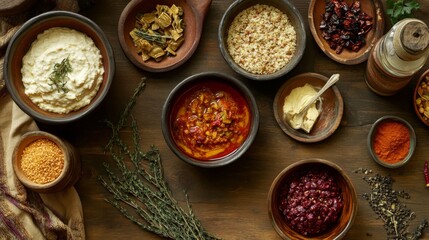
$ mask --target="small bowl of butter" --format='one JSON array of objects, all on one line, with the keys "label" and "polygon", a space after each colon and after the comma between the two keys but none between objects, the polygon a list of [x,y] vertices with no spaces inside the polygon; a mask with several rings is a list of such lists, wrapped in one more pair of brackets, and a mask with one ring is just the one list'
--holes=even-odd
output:
[{"label": "small bowl of butter", "polygon": [[327,83],[329,77],[316,73],[309,72],[297,75],[285,81],[278,91],[274,99],[273,107],[275,118],[281,129],[290,137],[298,141],[305,142],[317,142],[325,139],[333,134],[338,127],[342,118],[344,107],[342,97],[338,88],[334,85],[327,89],[308,109],[304,114],[292,114],[297,112]]}]

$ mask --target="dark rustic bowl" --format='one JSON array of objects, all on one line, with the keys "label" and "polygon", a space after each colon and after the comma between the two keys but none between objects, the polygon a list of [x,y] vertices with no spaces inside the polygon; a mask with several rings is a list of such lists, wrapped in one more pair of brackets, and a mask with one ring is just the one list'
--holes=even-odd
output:
[{"label": "dark rustic bowl", "polygon": [[[85,116],[94,110],[103,100],[107,94],[114,76],[115,70],[115,65],[112,48],[104,32],[91,20],[79,14],[65,11],[52,11],[37,16],[27,21],[23,25],[12,38],[5,54],[4,67],[4,76],[8,90],[16,104],[26,113],[36,120],[42,122],[50,124],[59,124],[72,122]],[[67,27],[84,33],[90,37],[101,52],[104,69],[104,73],[103,80],[97,93],[92,100],[90,104],[78,110],[65,114],[60,114],[46,111],[41,109],[35,104],[30,99],[24,92],[24,87],[22,81],[21,69],[22,67],[22,59],[29,49],[32,43],[37,37],[37,35],[52,27]]]},{"label": "dark rustic bowl", "polygon": [[[232,4],[231,4],[222,17],[218,31],[219,48],[225,60],[231,68],[239,74],[247,78],[255,80],[269,80],[276,79],[290,72],[300,61],[304,52],[306,44],[306,33],[303,20],[297,8],[288,0],[237,0]],[[280,70],[271,74],[253,74],[243,69],[233,60],[228,51],[226,42],[227,40],[228,30],[235,17],[242,11],[256,4],[263,4],[275,7],[285,13],[295,28],[297,40],[296,51],[290,62]]]},{"label": "dark rustic bowl", "polygon": [[[405,120],[399,117],[393,116],[384,116],[375,121],[370,130],[368,135],[367,144],[368,149],[374,161],[382,166],[383,166],[387,168],[398,168],[404,165],[409,162],[413,155],[416,145],[416,135],[414,130],[410,123],[409,123]],[[399,122],[403,124],[408,128],[410,137],[410,148],[408,153],[406,157],[398,163],[392,164],[387,163],[379,159],[373,148],[373,144],[376,131],[379,125],[383,122],[388,122],[390,121],[394,121]]]},{"label": "dark rustic bowl", "polygon": [[[366,36],[366,44],[357,52],[350,51],[345,49],[340,54],[336,54],[335,50],[332,50],[322,36],[322,32],[319,27],[322,19],[322,16],[325,11],[325,0],[311,0],[308,11],[308,20],[310,29],[314,39],[322,51],[331,59],[339,63],[349,65],[353,65],[361,63],[367,60],[370,52],[378,40],[383,36],[385,19],[383,5],[380,0],[370,1],[360,1],[361,5],[361,10],[373,17],[373,27]],[[345,0],[349,5],[352,1],[350,0]]]},{"label": "dark rustic bowl", "polygon": [[[134,65],[146,71],[153,72],[165,72],[176,68],[185,63],[194,53],[200,41],[205,16],[211,3],[211,0],[166,0],[161,2],[154,0],[132,0],[124,9],[120,17],[118,25],[118,35],[121,46],[125,54]],[[184,14],[184,21],[186,25],[184,33],[185,40],[182,46],[178,49],[176,57],[165,57],[162,61],[158,62],[151,60],[144,62],[139,54],[129,34],[132,29],[134,28],[136,19],[135,18],[137,13],[146,13],[151,12],[156,9],[157,4],[167,5],[170,6],[174,4],[183,8]]]},{"label": "dark rustic bowl", "polygon": [[[55,136],[47,132],[41,131],[32,131],[24,134],[16,145],[13,152],[12,161],[13,167],[16,175],[23,185],[36,192],[45,193],[57,192],[74,185],[79,180],[81,173],[81,163],[76,149],[66,141],[62,140]],[[64,160],[64,168],[58,178],[51,182],[44,184],[36,183],[26,177],[20,167],[21,157],[24,149],[30,144],[39,139],[48,139],[58,145],[63,152],[65,157]]]},{"label": "dark rustic bowl", "polygon": [[[254,97],[249,89],[240,81],[232,77],[219,73],[209,72],[205,72],[188,77],[177,85],[169,94],[163,106],[162,113],[162,130],[164,138],[171,150],[181,159],[186,162],[197,166],[210,168],[223,166],[233,162],[239,158],[249,149],[257,134],[259,127],[259,111]],[[247,102],[250,113],[250,128],[249,133],[245,141],[234,151],[223,157],[205,160],[196,159],[183,152],[176,144],[172,131],[172,123],[174,120],[174,116],[171,116],[175,105],[180,96],[186,92],[191,87],[196,85],[200,86],[206,82],[212,82],[215,81],[232,87],[240,93]]]},{"label": "dark rustic bowl", "polygon": [[[428,110],[427,117],[424,113],[424,108],[422,113],[419,107],[416,103],[416,102],[420,97],[420,100],[423,100],[421,95],[420,94],[424,93],[422,92],[423,88],[420,85],[424,82],[426,82],[429,87],[429,69],[428,69],[421,75],[418,81],[414,90],[413,101],[413,103],[414,109],[419,119],[427,126],[429,126],[429,112]],[[429,94],[428,95],[428,99],[425,101],[428,102],[428,107],[429,105]],[[429,88],[428,86],[427,91],[429,93]]]},{"label": "dark rustic bowl", "polygon": [[340,125],[344,109],[343,99],[338,89],[335,85],[326,90],[321,96],[322,100],[322,110],[317,121],[310,132],[311,133],[306,133],[304,130],[292,128],[283,118],[283,106],[285,97],[289,95],[294,88],[301,87],[308,83],[312,85],[318,89],[322,88],[328,79],[327,77],[316,73],[303,73],[287,80],[278,91],[274,98],[273,109],[275,118],[281,129],[289,136],[295,140],[308,143],[321,141],[332,135]]},{"label": "dark rustic bowl", "polygon": [[[337,165],[329,161],[321,159],[309,159],[299,161],[288,166],[275,178],[270,188],[268,196],[268,209],[269,217],[275,230],[284,239],[298,240],[299,239],[328,239],[337,240],[343,238],[347,233],[353,223],[357,213],[358,204],[356,191],[352,182],[345,172]],[[282,186],[289,185],[290,183],[300,172],[308,170],[312,168],[321,169],[325,169],[332,172],[338,184],[342,191],[342,196],[344,204],[342,212],[336,224],[321,235],[310,238],[304,236],[291,229],[285,221],[282,214],[279,209],[279,197]]]}]

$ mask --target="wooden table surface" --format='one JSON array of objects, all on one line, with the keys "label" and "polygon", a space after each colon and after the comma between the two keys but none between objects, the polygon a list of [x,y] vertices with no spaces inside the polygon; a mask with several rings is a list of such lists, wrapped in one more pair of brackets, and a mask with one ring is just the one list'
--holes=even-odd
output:
[{"label": "wooden table surface", "polygon": [[[217,31],[222,15],[233,0],[213,0],[208,13],[199,47],[189,61],[177,69],[166,73],[149,73],[138,69],[126,58],[120,46],[117,34],[117,23],[122,10],[129,1],[97,1],[92,8],[82,13],[96,22],[105,32],[113,47],[116,64],[116,74],[108,95],[100,107],[90,115],[74,123],[58,126],[38,125],[43,129],[56,134],[71,142],[80,152],[83,165],[83,174],[76,186],[83,205],[87,239],[160,239],[155,235],[144,231],[129,221],[103,199],[111,197],[97,179],[101,175],[105,175],[102,163],[108,159],[103,150],[110,136],[109,130],[100,126],[98,120],[108,118],[116,121],[142,76],[147,76],[147,87],[138,100],[133,113],[141,129],[143,148],[147,149],[153,143],[160,149],[164,166],[164,173],[177,200],[184,201],[183,190],[187,191],[195,214],[209,232],[223,239],[281,239],[271,225],[267,209],[267,196],[270,185],[279,172],[292,163],[302,159],[321,158],[334,162],[344,169],[352,180],[359,195],[358,212],[354,223],[345,239],[387,239],[382,221],[378,219],[361,195],[369,190],[361,175],[352,172],[362,166],[384,175],[391,175],[396,181],[393,187],[398,190],[405,189],[412,197],[404,202],[417,214],[416,222],[429,217],[429,189],[426,190],[422,171],[424,160],[429,160],[429,129],[417,117],[412,106],[412,94],[417,78],[398,94],[391,97],[382,97],[369,90],[363,76],[366,63],[352,66],[342,65],[331,60],[318,48],[309,30],[307,16],[309,0],[292,0],[304,18],[307,34],[307,46],[302,60],[294,70],[280,79],[266,82],[256,82],[240,77],[226,64],[218,48]],[[184,163],[175,156],[165,143],[161,129],[161,110],[166,97],[176,84],[187,77],[205,71],[218,71],[241,79],[252,91],[257,100],[261,118],[259,132],[252,146],[242,158],[230,165],[214,169],[203,169]],[[274,96],[279,87],[290,77],[304,72],[315,72],[328,76],[334,73],[341,73],[341,79],[337,84],[343,98],[345,110],[340,126],[334,134],[321,142],[306,144],[295,141],[282,132],[275,120],[272,108]],[[372,123],[383,115],[394,115],[406,119],[414,127],[417,137],[417,148],[412,159],[405,167],[394,170],[381,167],[372,160],[367,149],[367,136]],[[415,16],[429,22],[429,1],[421,0],[421,9]],[[427,229],[424,237],[429,240],[429,233]],[[427,64],[419,73],[428,68]]]}]

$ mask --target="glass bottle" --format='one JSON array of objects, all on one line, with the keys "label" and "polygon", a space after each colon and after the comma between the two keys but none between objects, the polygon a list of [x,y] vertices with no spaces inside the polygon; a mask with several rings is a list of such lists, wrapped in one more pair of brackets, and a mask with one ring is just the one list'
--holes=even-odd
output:
[{"label": "glass bottle", "polygon": [[365,75],[365,79],[368,86],[371,90],[380,95],[387,96],[394,95],[408,84],[416,73],[424,66],[429,55],[429,30],[426,24],[420,20],[412,18],[407,18],[396,23],[376,44],[371,51],[367,64]]}]

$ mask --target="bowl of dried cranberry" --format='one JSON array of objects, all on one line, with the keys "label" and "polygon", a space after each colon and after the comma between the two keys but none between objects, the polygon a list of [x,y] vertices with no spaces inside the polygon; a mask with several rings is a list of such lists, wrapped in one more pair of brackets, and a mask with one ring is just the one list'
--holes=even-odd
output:
[{"label": "bowl of dried cranberry", "polygon": [[170,148],[179,158],[188,163],[202,167],[219,167],[230,163],[238,159],[248,150],[256,136],[259,126],[259,111],[254,97],[249,89],[240,81],[234,78],[220,73],[208,72],[190,76],[178,84],[167,97],[162,110],[162,130],[164,138]]},{"label": "bowl of dried cranberry", "polygon": [[354,221],[357,211],[357,196],[355,188],[352,182],[345,172],[337,165],[327,160],[319,159],[305,159],[290,165],[283,170],[274,180],[269,191],[268,198],[268,210],[271,221],[274,228],[283,239],[340,239],[344,237],[352,225]]},{"label": "bowl of dried cranberry", "polygon": [[381,0],[368,1],[356,0],[349,1],[341,0],[311,0],[308,11],[308,21],[311,32],[316,42],[322,51],[331,59],[339,63],[349,65],[353,65],[361,63],[367,60],[372,48],[384,33],[384,14],[383,5]]}]

